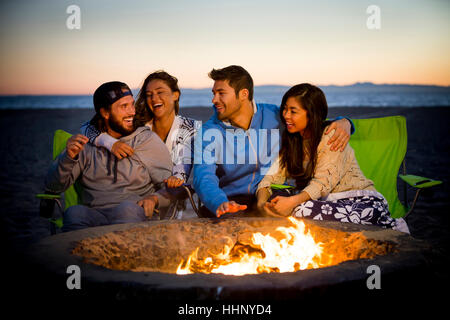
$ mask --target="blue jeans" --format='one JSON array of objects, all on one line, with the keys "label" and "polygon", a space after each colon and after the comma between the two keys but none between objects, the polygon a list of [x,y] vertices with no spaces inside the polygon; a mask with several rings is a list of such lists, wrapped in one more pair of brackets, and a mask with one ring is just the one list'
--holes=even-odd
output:
[{"label": "blue jeans", "polygon": [[91,208],[81,205],[76,205],[69,208],[65,211],[63,219],[63,226],[62,231],[64,232],[82,229],[84,228],[114,224],[117,224],[147,221],[145,214],[144,209],[135,203],[129,201],[125,201],[115,207],[104,209],[97,209]]}]

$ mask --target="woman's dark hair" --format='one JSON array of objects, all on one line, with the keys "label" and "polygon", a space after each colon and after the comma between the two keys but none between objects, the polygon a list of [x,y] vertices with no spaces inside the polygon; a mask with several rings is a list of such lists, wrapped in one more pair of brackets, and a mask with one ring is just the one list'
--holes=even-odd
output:
[{"label": "woman's dark hair", "polygon": [[[144,81],[138,94],[135,104],[135,108],[136,112],[134,120],[136,128],[145,125],[149,121],[153,119],[153,114],[150,108],[147,103],[146,98],[146,90],[147,86],[151,81],[156,80],[161,80],[170,88],[172,92],[178,92],[180,96],[181,94],[180,90],[178,86],[178,79],[175,77],[162,70],[158,70],[148,75]],[[179,98],[175,103],[175,114],[178,115],[179,109]]]},{"label": "woman's dark hair", "polygon": [[[330,123],[326,120],[328,109],[326,98],[322,90],[317,87],[307,83],[303,83],[294,86],[285,93],[282,99],[280,110],[280,119],[286,128],[286,122],[283,116],[283,112],[286,107],[287,100],[293,96],[296,100],[307,113],[308,122],[304,132],[307,133],[309,139],[305,144],[302,135],[298,132],[294,133],[290,133],[286,130],[283,131],[282,138],[282,144],[280,152],[280,165],[287,170],[288,175],[295,179],[297,188],[301,190],[307,185],[314,175],[317,159],[317,149],[322,137],[324,128]],[[303,163],[305,156],[309,156],[309,160],[306,168],[303,168]]]}]

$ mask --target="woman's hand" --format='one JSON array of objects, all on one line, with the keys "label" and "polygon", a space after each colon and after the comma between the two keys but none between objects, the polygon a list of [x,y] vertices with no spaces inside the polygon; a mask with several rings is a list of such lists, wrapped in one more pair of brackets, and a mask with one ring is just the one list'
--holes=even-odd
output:
[{"label": "woman's hand", "polygon": [[270,197],[270,193],[267,187],[266,188],[262,188],[258,190],[256,194],[257,200],[257,207],[258,209],[262,209],[269,198]]},{"label": "woman's hand", "polygon": [[176,188],[181,186],[184,182],[184,180],[182,179],[180,179],[174,176],[171,176],[167,179],[163,181],[166,182],[168,188]]},{"label": "woman's hand", "polygon": [[282,196],[276,196],[275,198],[265,204],[265,208],[271,215],[276,216],[287,216],[291,215],[293,210],[298,204],[295,196],[286,197]]},{"label": "woman's hand", "polygon": [[262,216],[267,217],[278,217],[281,216],[271,210],[272,209],[266,205],[268,204],[267,200],[269,200],[270,196],[269,188],[261,188],[263,189],[259,189],[256,193],[256,198],[257,200],[256,205],[259,212]]},{"label": "woman's hand", "polygon": [[123,142],[119,141],[118,141],[114,143],[111,149],[111,153],[117,158],[120,160],[129,156],[133,155],[134,151],[130,146]]}]

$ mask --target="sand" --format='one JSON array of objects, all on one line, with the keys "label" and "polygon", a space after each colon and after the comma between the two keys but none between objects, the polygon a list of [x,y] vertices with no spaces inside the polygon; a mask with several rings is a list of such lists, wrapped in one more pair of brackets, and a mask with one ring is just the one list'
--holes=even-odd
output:
[{"label": "sand", "polygon": [[[35,194],[42,192],[44,178],[51,161],[53,132],[57,129],[63,129],[72,133],[78,132],[81,123],[91,118],[93,111],[84,109],[57,110],[0,110],[0,191],[2,195],[0,202],[1,213],[0,217],[3,252],[7,257],[15,258],[29,245],[50,234],[48,222],[39,216],[39,200],[35,198]],[[365,107],[353,108],[342,108],[330,108],[329,117],[340,115],[355,118],[365,118],[395,115],[403,115],[407,118],[408,138],[408,147],[406,159],[408,173],[443,180],[444,184],[422,193],[414,213],[407,220],[412,236],[419,239],[423,239],[432,244],[433,249],[430,253],[430,271],[442,285],[449,280],[448,266],[450,253],[449,248],[449,218],[450,146],[449,131],[450,107],[390,108],[369,108]],[[211,108],[181,108],[181,114],[202,120],[207,120],[212,112]],[[2,260],[4,268],[15,261],[11,259]],[[412,189],[409,193],[409,199],[414,198]]]}]

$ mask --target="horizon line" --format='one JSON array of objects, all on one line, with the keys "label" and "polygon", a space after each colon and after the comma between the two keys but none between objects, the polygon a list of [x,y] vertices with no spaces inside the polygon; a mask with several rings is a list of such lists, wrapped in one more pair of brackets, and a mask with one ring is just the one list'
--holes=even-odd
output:
[{"label": "horizon line", "polygon": [[[395,83],[376,83],[368,81],[358,81],[353,83],[340,85],[336,84],[315,84],[316,86],[321,87],[349,87],[357,85],[362,85],[385,86],[402,86],[421,87],[425,87],[450,88],[450,85],[426,84]],[[0,93],[0,97],[15,96],[81,96],[92,95],[92,93],[47,93],[43,94],[35,93],[16,93],[12,94],[4,93]],[[267,87],[271,86],[276,87],[291,87],[291,85],[279,84],[262,84],[258,85],[254,85],[254,88],[259,87]],[[208,90],[212,87],[202,87],[198,88],[188,87],[180,87],[180,90]],[[141,88],[131,88],[132,91],[139,91]]]}]

